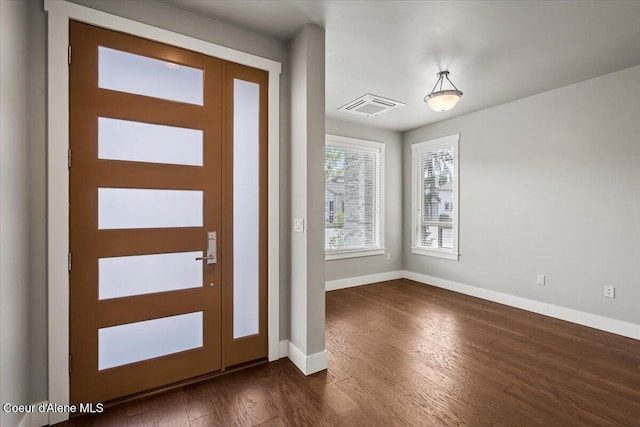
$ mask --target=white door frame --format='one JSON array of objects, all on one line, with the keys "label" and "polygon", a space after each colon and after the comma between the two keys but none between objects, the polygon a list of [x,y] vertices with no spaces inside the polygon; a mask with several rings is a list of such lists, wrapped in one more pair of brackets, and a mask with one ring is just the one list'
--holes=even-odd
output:
[{"label": "white door frame", "polygon": [[[69,77],[67,56],[69,43],[69,23],[70,19],[184,48],[218,58],[268,71],[269,77],[268,99],[269,111],[268,158],[268,254],[268,348],[269,360],[279,359],[279,93],[281,66],[278,62],[103,12],[75,4],[57,0],[45,0],[44,7],[48,15],[48,97],[47,108],[48,126],[47,130],[48,146],[47,226],[48,334],[48,402],[68,406],[70,399],[69,372],[69,286],[68,266],[69,230],[69,174],[67,163],[69,140]],[[68,419],[69,412],[49,413],[49,423],[53,424]]]}]

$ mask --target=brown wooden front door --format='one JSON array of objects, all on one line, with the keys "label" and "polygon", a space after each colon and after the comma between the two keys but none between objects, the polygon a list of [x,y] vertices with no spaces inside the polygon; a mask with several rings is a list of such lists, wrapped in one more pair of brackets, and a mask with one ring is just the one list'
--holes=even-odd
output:
[{"label": "brown wooden front door", "polygon": [[73,54],[70,76],[70,304],[71,402],[104,402],[224,369],[231,366],[267,356],[267,204],[267,73],[175,47],[72,21],[69,32]]}]

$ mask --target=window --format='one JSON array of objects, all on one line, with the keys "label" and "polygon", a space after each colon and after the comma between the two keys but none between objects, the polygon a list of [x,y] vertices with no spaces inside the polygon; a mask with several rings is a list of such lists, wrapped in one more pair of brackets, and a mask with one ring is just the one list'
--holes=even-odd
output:
[{"label": "window", "polygon": [[413,230],[412,245],[412,253],[457,260],[459,255],[458,250],[458,154],[459,134],[449,136],[412,145],[413,206],[412,219]]},{"label": "window", "polygon": [[380,143],[337,136],[327,135],[325,150],[325,248],[327,260],[360,256],[384,254],[383,233],[383,220],[384,144]]}]

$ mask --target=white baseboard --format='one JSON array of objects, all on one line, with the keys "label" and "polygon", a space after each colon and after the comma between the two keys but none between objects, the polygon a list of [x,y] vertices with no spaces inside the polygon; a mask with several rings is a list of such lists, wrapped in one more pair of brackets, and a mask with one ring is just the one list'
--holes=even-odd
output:
[{"label": "white baseboard", "polygon": [[288,356],[289,344],[289,340],[281,340],[279,343],[279,358],[289,357]]},{"label": "white baseboard", "polygon": [[[551,304],[512,295],[423,274],[402,270],[335,280],[326,282],[325,286],[327,291],[352,287],[384,281],[403,278],[491,301],[586,326],[639,340],[640,340],[640,325]],[[289,355],[291,359],[291,349]]]},{"label": "white baseboard", "polygon": [[299,348],[289,341],[287,341],[288,345],[288,357],[304,375],[310,375],[327,369],[328,365],[328,355],[326,350],[310,355],[305,355]]},{"label": "white baseboard", "polygon": [[[42,413],[38,412],[33,414],[32,419],[31,427],[37,427],[48,426],[49,424],[49,418],[48,413]],[[44,404],[49,403],[46,401],[42,401],[44,402],[40,402],[36,405]]]},{"label": "white baseboard", "polygon": [[325,284],[326,291],[330,291],[379,282],[403,278],[405,271],[391,271],[382,273],[368,275],[328,281]]},{"label": "white baseboard", "polygon": [[310,375],[328,369],[328,353],[326,349],[306,357],[305,375]]},{"label": "white baseboard", "polygon": [[31,423],[32,415],[31,413],[25,413],[16,427],[31,427]]},{"label": "white baseboard", "polygon": [[503,293],[457,282],[408,271],[404,271],[404,278],[441,288],[472,296],[529,311],[597,329],[640,340],[640,325],[585,312]]},{"label": "white baseboard", "polygon": [[48,413],[44,412],[39,412],[38,409],[40,405],[48,403],[47,401],[43,401],[32,404],[35,408],[35,412],[25,413],[17,426],[18,427],[40,427],[49,425]]}]

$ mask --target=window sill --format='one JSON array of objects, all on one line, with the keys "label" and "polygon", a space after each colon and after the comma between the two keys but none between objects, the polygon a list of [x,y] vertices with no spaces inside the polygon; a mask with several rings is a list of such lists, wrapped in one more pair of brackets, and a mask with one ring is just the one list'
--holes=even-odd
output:
[{"label": "window sill", "polygon": [[455,260],[457,261],[459,258],[459,254],[457,253],[440,251],[436,250],[422,248],[416,247],[412,247],[412,254],[420,255],[429,256],[446,259]]},{"label": "window sill", "polygon": [[385,252],[385,248],[377,248],[373,249],[366,249],[335,251],[325,251],[325,260],[334,260],[348,258],[362,257],[379,255],[383,255]]}]

